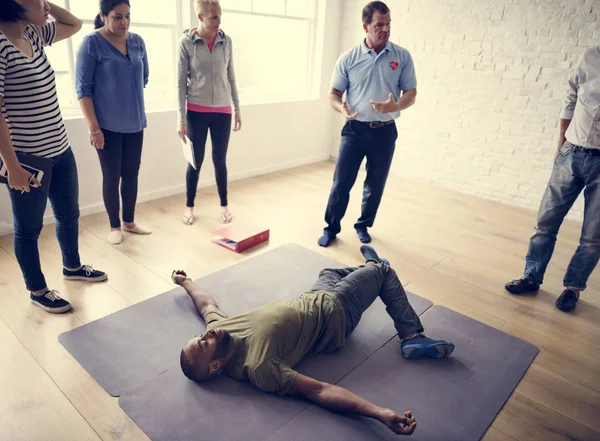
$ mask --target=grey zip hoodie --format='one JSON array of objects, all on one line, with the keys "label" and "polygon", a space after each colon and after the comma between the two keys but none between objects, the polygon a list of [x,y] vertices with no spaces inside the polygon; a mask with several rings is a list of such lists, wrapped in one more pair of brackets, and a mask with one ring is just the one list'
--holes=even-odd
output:
[{"label": "grey zip hoodie", "polygon": [[216,107],[221,107],[233,104],[235,112],[239,115],[239,100],[235,77],[232,53],[232,42],[230,37],[220,30],[216,38],[212,53],[208,48],[207,43],[195,33],[197,28],[193,28],[185,30],[178,44],[178,72],[177,76],[179,109],[178,118],[180,124],[186,124],[186,104],[189,103],[203,106]]}]

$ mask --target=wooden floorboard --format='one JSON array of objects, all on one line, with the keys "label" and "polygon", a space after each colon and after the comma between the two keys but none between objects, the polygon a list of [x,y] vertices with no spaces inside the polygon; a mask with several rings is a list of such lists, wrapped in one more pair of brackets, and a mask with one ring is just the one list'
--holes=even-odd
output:
[{"label": "wooden floorboard", "polygon": [[[325,162],[230,183],[229,198],[235,221],[264,225],[271,229],[271,241],[240,256],[210,243],[211,232],[220,226],[218,200],[215,187],[198,190],[196,224],[188,227],[181,222],[184,194],[138,204],[135,220],[153,229],[151,237],[126,235],[124,243],[117,246],[107,244],[108,222],[104,212],[81,218],[80,252],[84,261],[110,273],[108,283],[92,285],[64,281],[61,276],[60,252],[53,225],[46,226],[40,239],[40,256],[49,285],[74,304],[74,312],[58,316],[48,314],[30,304],[14,254],[11,235],[0,238],[0,343],[4,353],[0,359],[0,441],[43,440],[148,440],[145,435],[58,342],[59,334],[171,289],[170,274],[173,269],[186,269],[192,277],[200,277],[290,241],[351,265],[361,264],[360,244],[351,226],[360,213],[363,173],[359,175],[338,241],[326,250],[315,244],[323,228],[323,216],[333,172],[333,163]],[[375,226],[372,230],[373,245],[392,262],[407,290],[541,347],[539,355],[482,439],[488,441],[600,441],[600,280],[599,270],[595,271],[575,313],[564,314],[553,305],[562,288],[562,277],[579,240],[581,222],[565,221],[542,290],[536,295],[513,297],[504,290],[504,283],[521,275],[529,237],[535,224],[535,212],[473,197],[421,183],[390,177]]]}]

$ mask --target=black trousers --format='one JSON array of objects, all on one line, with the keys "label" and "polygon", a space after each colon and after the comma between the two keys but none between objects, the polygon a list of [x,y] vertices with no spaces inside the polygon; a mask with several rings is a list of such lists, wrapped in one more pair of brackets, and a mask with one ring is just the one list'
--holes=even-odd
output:
[{"label": "black trousers", "polygon": [[143,143],[144,132],[130,133],[120,133],[103,130],[105,142],[104,148],[97,150],[103,176],[103,199],[109,217],[111,229],[121,227],[120,212],[119,185],[123,208],[123,221],[129,223],[134,222],[135,207],[138,193],[138,179]]},{"label": "black trousers", "polygon": [[196,164],[196,170],[189,163],[186,174],[187,200],[187,207],[194,207],[194,203],[196,194],[200,171],[205,155],[205,150],[208,133],[210,129],[212,148],[212,157],[215,170],[215,177],[221,206],[228,206],[227,193],[227,173],[226,158],[230,136],[232,118],[232,114],[195,112],[187,110],[187,128],[188,134],[193,146]]},{"label": "black trousers", "polygon": [[360,217],[354,225],[355,230],[363,230],[372,227],[380,204],[395,150],[395,144],[398,134],[395,123],[378,128],[372,128],[366,123],[354,120],[346,121],[342,131],[341,145],[325,215],[327,226],[323,231],[336,236],[341,230],[341,221],[346,212],[350,196],[350,192],[356,180],[363,159],[367,157],[366,170],[367,174],[363,188],[362,211]]}]

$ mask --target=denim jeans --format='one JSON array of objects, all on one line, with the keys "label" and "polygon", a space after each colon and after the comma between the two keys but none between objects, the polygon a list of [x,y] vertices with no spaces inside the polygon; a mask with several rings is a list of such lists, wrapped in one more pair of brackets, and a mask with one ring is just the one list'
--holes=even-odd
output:
[{"label": "denim jeans", "polygon": [[596,266],[600,257],[600,156],[594,156],[579,150],[572,144],[567,141],[559,150],[547,188],[539,209],[536,229],[530,240],[524,275],[537,283],[542,284],[545,271],[553,253],[559,229],[566,215],[583,189],[584,191],[585,204],[583,226],[579,245],[568,266],[563,282],[565,287],[584,290],[589,277]]},{"label": "denim jeans", "polygon": [[38,247],[38,239],[43,226],[43,220],[48,198],[50,200],[56,222],[56,233],[62,254],[63,266],[69,268],[77,268],[81,266],[78,249],[79,216],[78,193],[78,177],[75,157],[70,149],[53,159],[52,179],[49,186],[45,185],[40,188],[32,188],[28,194],[8,188],[12,207],[14,223],[14,250],[23,275],[27,289],[31,291],[41,290],[47,287],[45,278],[42,272]]},{"label": "denim jeans", "polygon": [[380,204],[395,150],[395,144],[398,134],[395,123],[378,128],[370,128],[368,124],[359,121],[351,120],[346,122],[342,130],[341,145],[334,175],[334,181],[331,190],[325,214],[325,220],[328,226],[323,230],[330,234],[338,234],[341,230],[341,221],[346,212],[350,197],[350,192],[356,180],[363,158],[367,158],[366,169],[367,175],[364,183],[361,216],[354,225],[354,229],[364,229],[372,227]]},{"label": "denim jeans", "polygon": [[410,304],[406,294],[394,270],[385,264],[363,266],[355,268],[327,269],[322,270],[317,281],[310,291],[331,291],[343,305],[346,319],[346,336],[350,335],[358,324],[363,313],[367,310],[378,296],[386,306],[386,311],[393,321],[399,337],[402,338],[415,332],[423,332],[423,327],[419,317]]}]

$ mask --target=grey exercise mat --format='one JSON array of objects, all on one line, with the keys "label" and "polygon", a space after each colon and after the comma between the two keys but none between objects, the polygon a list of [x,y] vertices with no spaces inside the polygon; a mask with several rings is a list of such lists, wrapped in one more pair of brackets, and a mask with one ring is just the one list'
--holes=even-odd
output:
[{"label": "grey exercise mat", "polygon": [[[198,385],[184,377],[178,365],[135,388],[124,392],[119,399],[119,404],[125,411],[153,441],[186,441],[191,439],[217,441],[261,441],[267,439],[310,404],[302,400],[263,393],[247,383],[236,381],[224,375],[215,380]],[[333,353],[320,355],[303,361],[295,367],[301,373],[331,383],[337,383],[392,338],[398,346],[393,323],[386,313],[382,302],[377,300],[363,316],[361,321],[344,346]],[[408,294],[413,307],[419,315],[431,305],[427,300]]]},{"label": "grey exercise mat", "polygon": [[[196,312],[190,299],[182,288],[177,287],[170,291],[154,297],[60,335],[59,340],[63,345],[107,392],[113,396],[117,396],[178,364],[180,351],[184,343],[192,336],[204,332],[205,325]],[[340,268],[346,265],[294,244],[287,244],[197,280],[198,284],[217,300],[222,310],[231,315],[239,313],[274,300],[292,298],[309,289],[317,278],[321,269],[328,267]],[[394,329],[381,301],[376,301],[364,318],[356,332],[357,342],[348,344],[361,346],[359,351],[348,351],[339,365],[327,360],[308,360],[302,368],[306,373],[316,375],[327,381],[337,381],[395,335]],[[431,306],[430,301],[409,294],[410,301],[417,313],[421,313]],[[193,277],[193,269],[188,270]]]},{"label": "grey exercise mat", "polygon": [[[427,334],[456,342],[456,349],[452,356],[444,360],[423,359],[410,361],[402,358],[396,341],[391,341],[341,381],[340,385],[381,406],[391,408],[401,413],[410,409],[417,420],[417,428],[410,439],[416,441],[477,441],[481,438],[532,362],[539,350],[533,345],[441,306],[433,306],[421,317]],[[399,439],[388,428],[379,422],[365,418],[334,414],[312,404],[267,441],[381,441]]]}]

